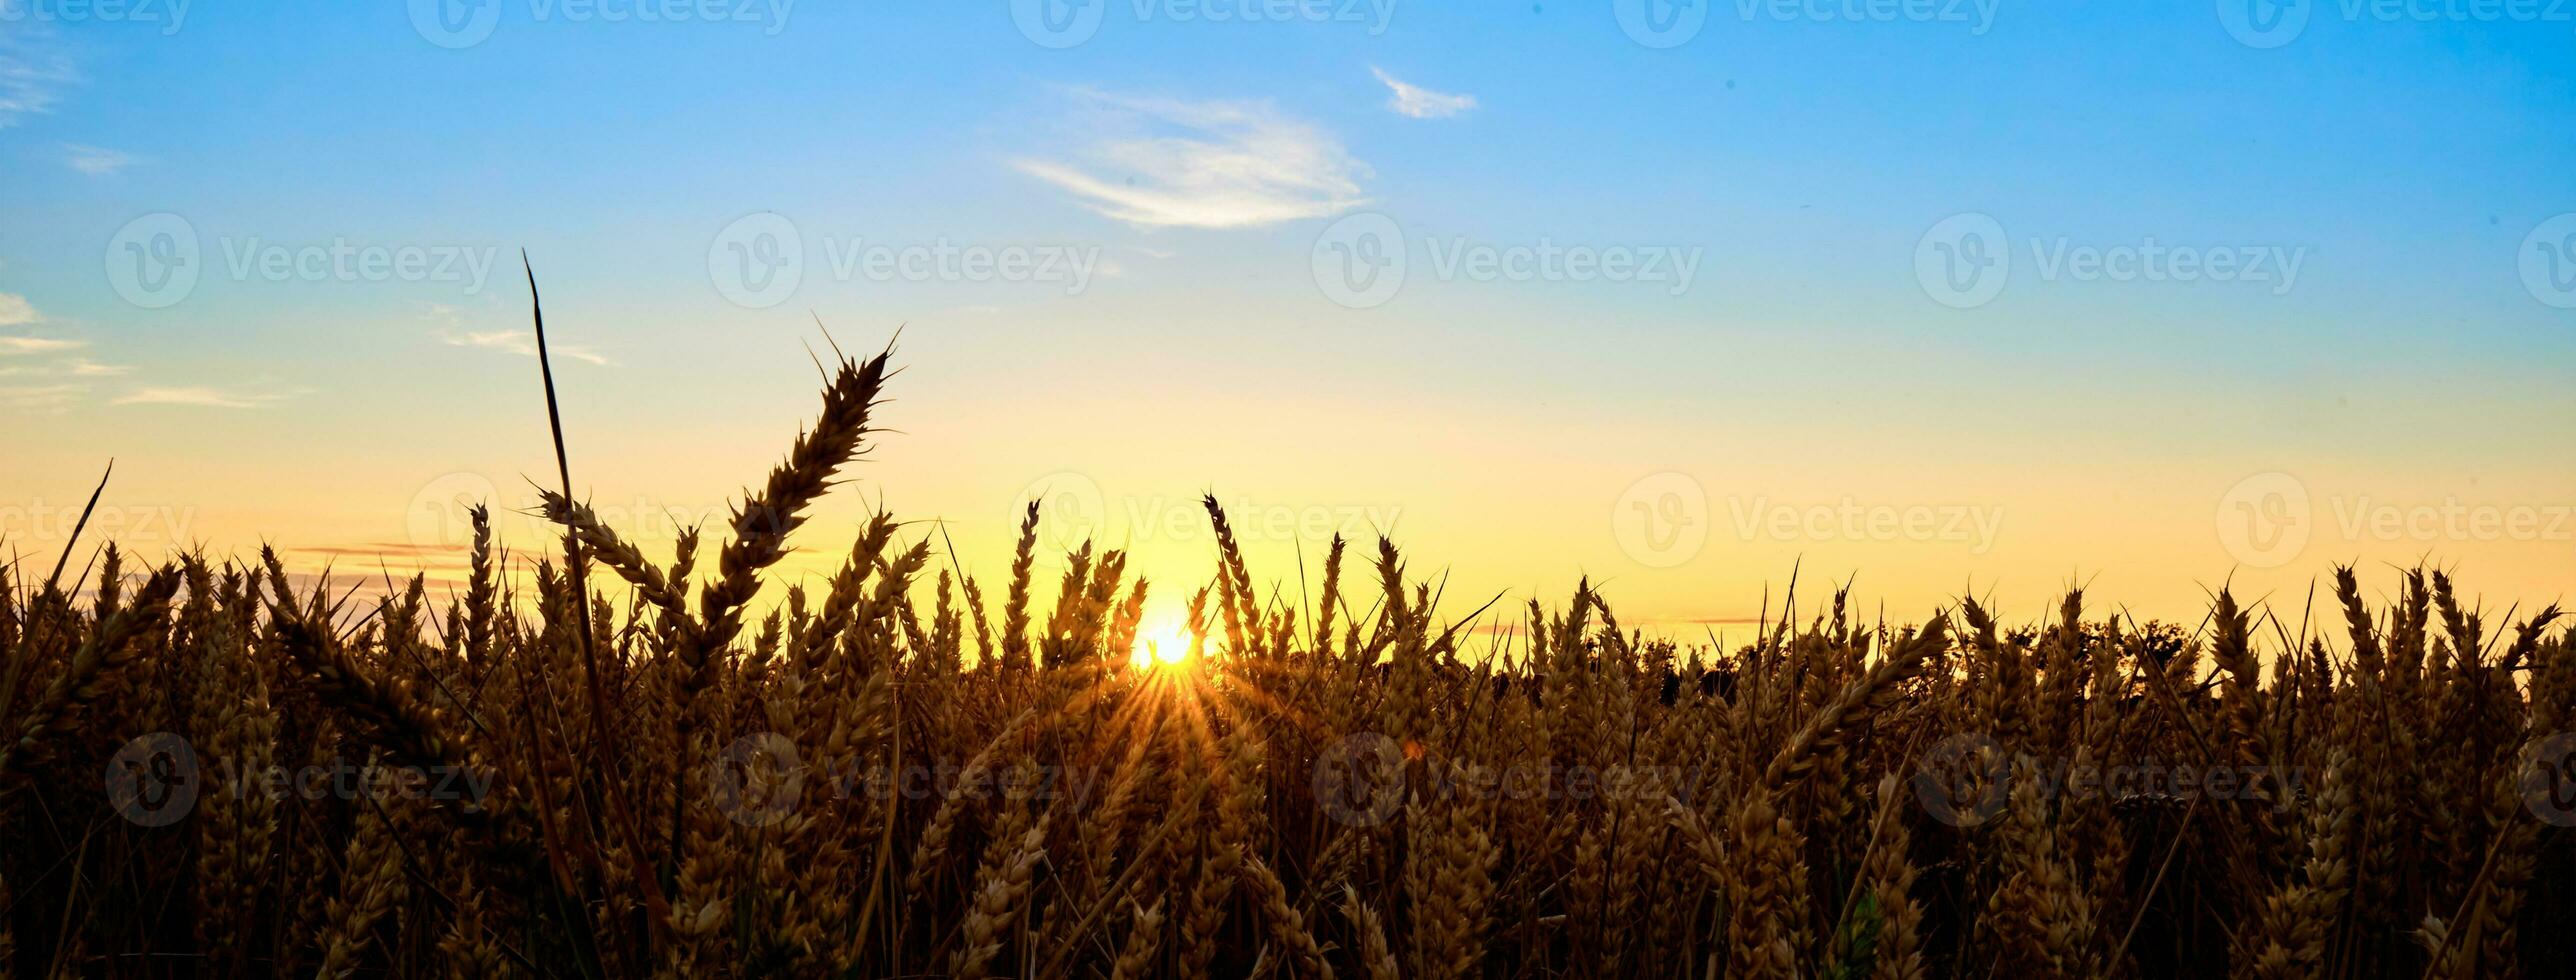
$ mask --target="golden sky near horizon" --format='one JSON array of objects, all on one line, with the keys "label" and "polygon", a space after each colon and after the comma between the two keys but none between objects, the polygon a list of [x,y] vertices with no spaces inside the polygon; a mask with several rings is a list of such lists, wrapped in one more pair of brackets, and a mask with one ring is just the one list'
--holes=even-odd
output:
[{"label": "golden sky near horizon", "polygon": [[[2067,583],[2087,585],[2095,611],[2195,622],[2210,591],[2230,581],[2241,596],[2265,598],[2295,632],[2312,584],[2351,561],[2374,590],[2393,588],[2395,566],[2445,566],[2492,611],[2564,599],[2571,521],[2559,468],[2491,469],[2467,484],[2431,469],[2397,473],[2337,462],[2175,457],[2080,442],[2018,460],[2001,439],[1881,445],[1867,452],[1818,452],[1787,439],[1679,418],[1651,427],[1598,427],[1536,407],[1521,417],[1482,418],[1401,397],[1297,404],[1185,381],[1159,389],[1087,392],[1069,383],[1044,392],[1048,413],[992,407],[979,384],[943,364],[958,353],[913,327],[869,454],[815,512],[772,582],[814,581],[836,567],[865,517],[881,505],[908,521],[903,540],[930,539],[937,569],[960,567],[997,595],[1009,566],[1019,508],[1041,499],[1039,596],[1051,598],[1064,553],[1086,539],[1127,549],[1154,584],[1151,620],[1168,628],[1214,567],[1215,543],[1199,495],[1219,497],[1263,586],[1303,610],[1335,532],[1352,538],[1348,574],[1361,575],[1381,530],[1397,541],[1415,578],[1441,582],[1450,615],[1463,616],[1500,595],[1493,622],[1515,627],[1529,597],[1558,608],[1582,577],[1602,587],[1625,623],[1693,641],[1713,632],[1740,638],[1797,574],[1807,612],[1848,579],[1861,614],[1914,622],[1965,593],[1993,599],[2013,622],[2047,617]],[[533,511],[534,481],[554,482],[533,360],[511,359],[499,384],[524,389],[519,422],[406,442],[290,414],[199,415],[187,429],[130,438],[89,534],[147,556],[197,544],[220,556],[274,543],[298,572],[331,569],[345,587],[421,571],[445,585],[462,577],[468,500],[494,505],[502,543],[524,562],[556,547]],[[654,419],[595,409],[591,375],[563,374],[576,484],[604,518],[661,561],[683,521],[720,533],[729,507],[782,453],[814,402],[811,365],[782,351],[766,392],[723,424],[701,421],[677,392]],[[0,531],[27,568],[50,565],[96,474],[72,468],[88,456],[68,447],[40,455],[45,493],[0,511]]]},{"label": "golden sky near horizon", "polygon": [[816,408],[813,350],[901,344],[875,450],[797,538],[780,583],[827,575],[872,507],[887,506],[998,591],[1023,501],[1046,499],[1040,589],[1080,539],[1131,549],[1167,621],[1214,567],[1202,492],[1229,508],[1259,580],[1298,604],[1333,533],[1390,535],[1456,614],[1601,586],[1625,622],[1688,637],[1754,620],[1797,579],[1802,598],[1849,580],[1862,611],[1912,621],[1972,593],[2029,622],[2080,582],[2100,609],[2191,622],[2223,584],[2297,621],[2312,585],[2351,562],[2383,593],[2404,565],[2445,567],[2493,613],[2566,599],[2576,579],[2576,147],[2567,37],[2529,24],[2337,22],[2255,39],[2217,17],[2088,4],[1999,9],[1990,23],[1623,22],[1599,5],[1350,5],[1374,22],[1226,23],[1108,13],[1070,36],[1036,30],[997,5],[796,5],[771,24],[616,23],[498,13],[457,34],[377,8],[326,17],[254,4],[199,11],[183,25],[0,17],[0,552],[49,568],[106,459],[118,460],[97,529],[143,555],[281,547],[298,571],[457,574],[466,500],[490,501],[516,555],[552,551],[527,509],[554,471],[518,256],[542,281],[576,492],[660,558],[683,520],[716,528]]}]

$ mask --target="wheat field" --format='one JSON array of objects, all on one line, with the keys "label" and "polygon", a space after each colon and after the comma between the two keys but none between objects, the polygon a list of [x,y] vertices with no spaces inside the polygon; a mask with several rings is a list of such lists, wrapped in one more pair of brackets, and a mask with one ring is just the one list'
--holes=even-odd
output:
[{"label": "wheat field", "polygon": [[[1187,596],[1189,649],[1134,655],[1147,590],[1117,550],[1077,549],[1060,583],[1034,582],[1038,511],[1030,510],[1008,573],[981,581],[949,566],[926,528],[883,513],[856,529],[801,525],[867,442],[889,370],[885,354],[835,364],[815,419],[696,564],[695,529],[668,560],[640,552],[578,501],[546,495],[563,550],[533,557],[497,553],[481,510],[466,593],[440,607],[420,578],[378,600],[296,583],[274,556],[133,568],[110,547],[93,571],[0,568],[0,977],[1368,977],[2490,977],[2560,975],[2576,957],[2568,769],[2576,648],[2556,611],[2466,609],[2443,571],[2334,569],[2316,615],[2215,592],[2200,623],[2138,623],[2078,592],[2020,622],[1968,598],[1897,621],[1865,621],[1842,593],[1776,604],[1756,641],[1726,650],[1622,628],[1610,600],[1587,586],[1471,630],[1387,541],[1334,542],[1311,583],[1247,568],[1213,499],[1216,575]],[[764,577],[791,547],[836,549],[855,538],[828,589],[763,593]]]}]

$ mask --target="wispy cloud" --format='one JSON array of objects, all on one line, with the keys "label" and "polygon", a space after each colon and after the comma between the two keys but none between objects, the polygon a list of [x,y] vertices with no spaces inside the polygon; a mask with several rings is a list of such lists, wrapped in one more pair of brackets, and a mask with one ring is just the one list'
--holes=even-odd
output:
[{"label": "wispy cloud", "polygon": [[0,364],[0,377],[41,378],[88,378],[120,376],[131,372],[131,366],[100,363],[83,358],[74,358],[46,364],[12,363]]},{"label": "wispy cloud", "polygon": [[87,175],[97,177],[110,176],[139,161],[137,157],[122,151],[79,144],[65,143],[66,161],[73,169]]},{"label": "wispy cloud", "polygon": [[29,16],[24,0],[0,0],[0,129],[19,123],[25,116],[51,112],[63,88],[80,80],[69,60],[55,47],[52,29]]},{"label": "wispy cloud", "polygon": [[83,346],[82,342],[53,338],[10,336],[0,336],[0,356],[51,353],[75,349]]},{"label": "wispy cloud", "polygon": [[284,395],[231,392],[210,387],[189,386],[185,387],[148,387],[136,389],[113,400],[113,405],[156,405],[189,406],[234,409],[255,408],[284,399]]},{"label": "wispy cloud", "polygon": [[[89,387],[66,380],[123,376],[133,370],[130,366],[104,363],[79,356],[42,360],[43,355],[59,355],[87,348],[86,341],[38,336],[0,336],[0,357],[9,361],[0,365],[0,377],[52,383],[0,387],[0,409],[51,414],[67,411]],[[43,318],[22,295],[0,293],[0,326],[22,326],[45,322]]]},{"label": "wispy cloud", "polygon": [[1457,115],[1477,107],[1478,103],[1473,95],[1441,93],[1402,81],[1380,68],[1371,67],[1372,74],[1393,93],[1386,107],[1399,114],[1416,119],[1443,118]]},{"label": "wispy cloud", "polygon": [[1331,135],[1313,124],[1284,116],[1264,102],[1204,101],[1124,96],[1079,89],[1071,93],[1090,133],[1098,134],[1060,159],[1023,159],[1013,162],[1019,170],[1074,194],[1086,208],[1134,225],[1215,228],[1248,227],[1335,214],[1366,203],[1359,180],[1370,172]]},{"label": "wispy cloud", "polygon": [[17,326],[39,322],[41,317],[28,301],[21,295],[0,292],[0,326]]},{"label": "wispy cloud", "polygon": [[406,542],[376,542],[350,546],[324,546],[296,547],[289,550],[298,553],[317,554],[335,557],[369,558],[392,555],[404,556],[449,555],[461,550],[461,545],[449,544],[423,545]]},{"label": "wispy cloud", "polygon": [[86,386],[75,384],[54,384],[27,386],[0,386],[0,408],[18,413],[41,414],[59,414],[68,410],[76,399],[87,390]]},{"label": "wispy cloud", "polygon": [[[537,353],[532,336],[515,331],[457,332],[441,329],[434,334],[448,345],[501,351],[533,358]],[[554,354],[595,365],[610,366],[611,361],[588,347],[550,342],[549,347]]]},{"label": "wispy cloud", "polygon": [[[61,383],[0,386],[0,409],[19,414],[59,414],[67,411],[87,389],[84,384]],[[59,353],[85,347],[82,341],[34,336],[0,336],[0,359]],[[92,363],[78,358],[51,365],[20,363],[0,364],[0,377],[51,381],[67,376],[83,376],[80,367]],[[41,323],[44,319],[22,295],[0,292],[0,326],[24,326]],[[0,0],[1,6],[10,0]]]},{"label": "wispy cloud", "polygon": [[[530,357],[537,355],[532,335],[514,330],[488,331],[469,331],[462,328],[463,318],[455,307],[443,304],[428,304],[421,318],[439,324],[431,331],[434,337],[451,346],[488,349]],[[593,348],[554,341],[548,345],[555,355],[601,366],[612,366],[612,362]]]}]

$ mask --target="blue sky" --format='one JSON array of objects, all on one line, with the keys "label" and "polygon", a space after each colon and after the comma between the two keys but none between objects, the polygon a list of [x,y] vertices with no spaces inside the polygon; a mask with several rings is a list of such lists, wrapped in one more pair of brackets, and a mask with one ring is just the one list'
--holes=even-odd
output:
[{"label": "blue sky", "polygon": [[[1583,569],[1631,578],[1667,616],[1713,615],[1693,593],[1771,574],[1820,542],[1734,541],[1747,571],[1718,574],[1722,548],[1674,569],[1627,562],[1600,516],[1641,473],[1686,472],[1719,500],[1790,498],[1996,501],[2034,528],[2099,529],[2092,542],[2038,529],[1996,552],[1899,551],[1885,564],[1996,572],[2035,590],[2112,548],[2189,540],[2139,558],[2178,597],[2231,567],[2203,512],[2248,473],[2288,470],[2325,501],[2576,504],[2576,466],[2548,459],[2576,419],[2576,317],[2517,263],[2576,202],[2576,2],[2496,21],[2463,4],[1712,4],[1687,37],[1627,30],[1645,4],[1106,3],[1075,45],[1046,47],[1010,3],[719,4],[644,23],[634,1],[492,0],[489,36],[444,47],[399,3],[146,4],[124,9],[0,0],[0,334],[29,340],[9,362],[10,474],[68,486],[109,450],[137,457],[140,493],[211,498],[206,535],[237,541],[260,519],[304,521],[333,542],[384,540],[409,491],[440,472],[536,473],[516,250],[534,256],[586,416],[572,421],[598,479],[711,502],[751,475],[803,410],[814,317],[857,346],[907,324],[907,480],[897,500],[988,528],[1032,477],[1072,467],[1126,497],[1219,484],[1272,500],[1403,500],[1429,542],[1462,567],[1490,559],[1513,587]],[[831,248],[944,244],[1086,258],[1084,283],[832,274]],[[1688,254],[1692,283],[1441,273],[1438,249]],[[136,305],[107,272],[132,220],[172,213],[198,238],[204,277],[170,306]],[[1314,264],[1351,214],[1391,219],[1410,263],[1400,293],[1354,309],[1322,289]],[[2156,246],[2298,261],[2295,280],[2174,282],[2071,273],[2065,255]],[[1957,214],[1990,218],[2012,263],[1999,293],[1954,309],[1917,272],[1934,228]],[[750,307],[728,299],[715,267],[738,219],[779,214],[803,239],[803,284]],[[250,258],[345,242],[488,265],[477,279],[258,272]],[[2576,542],[2332,541],[2297,567],[2370,553],[2473,553],[2531,591]],[[1558,510],[1533,526],[1591,557],[1560,561],[1486,544],[1491,520]],[[2306,17],[2286,33],[2230,32],[2248,11]],[[292,507],[256,504],[279,481],[305,486]],[[695,439],[686,465],[656,446]]]}]

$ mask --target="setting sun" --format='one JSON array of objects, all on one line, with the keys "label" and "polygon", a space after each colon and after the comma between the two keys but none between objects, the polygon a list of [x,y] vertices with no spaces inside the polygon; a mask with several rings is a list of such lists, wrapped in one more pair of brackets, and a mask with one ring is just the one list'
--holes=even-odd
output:
[{"label": "setting sun", "polygon": [[1187,658],[1192,639],[1184,621],[1177,614],[1167,612],[1149,616],[1139,625],[1132,651],[1132,662],[1139,668],[1182,664]]}]

